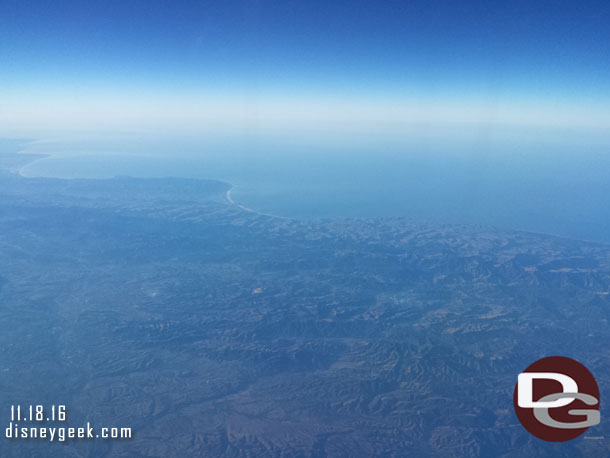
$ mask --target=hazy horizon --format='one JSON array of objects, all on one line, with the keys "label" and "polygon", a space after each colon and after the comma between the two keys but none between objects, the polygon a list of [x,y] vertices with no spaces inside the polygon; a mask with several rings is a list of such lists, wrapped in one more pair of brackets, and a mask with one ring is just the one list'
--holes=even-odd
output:
[{"label": "hazy horizon", "polygon": [[463,5],[452,2],[371,3],[366,1],[306,2],[249,2],[241,0],[219,3],[112,1],[95,4],[65,0],[57,2],[5,1],[0,18],[0,135],[4,137],[26,136],[48,138],[63,132],[156,132],[189,135],[222,131],[229,135],[257,132],[285,135],[386,136],[403,138],[423,125],[442,136],[444,124],[502,127],[518,125],[540,129],[587,129],[610,138],[610,58],[608,49],[610,10],[603,1],[576,5],[571,2],[513,2],[488,8],[488,2],[476,1]]}]

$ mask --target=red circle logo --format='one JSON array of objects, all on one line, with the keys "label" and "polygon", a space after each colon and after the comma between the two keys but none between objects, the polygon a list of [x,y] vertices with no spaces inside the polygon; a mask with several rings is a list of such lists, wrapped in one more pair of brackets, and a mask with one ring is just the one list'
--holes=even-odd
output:
[{"label": "red circle logo", "polygon": [[545,441],[558,442],[571,440],[581,435],[590,427],[600,423],[599,404],[599,389],[593,376],[585,366],[569,357],[553,356],[540,359],[519,374],[513,397],[515,411],[521,423],[531,434]]}]

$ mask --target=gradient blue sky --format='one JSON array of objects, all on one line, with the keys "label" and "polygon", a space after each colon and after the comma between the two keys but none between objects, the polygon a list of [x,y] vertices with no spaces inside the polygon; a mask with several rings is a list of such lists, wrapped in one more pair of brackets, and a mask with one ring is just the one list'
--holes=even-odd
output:
[{"label": "gradient blue sky", "polygon": [[198,129],[254,125],[268,128],[325,125],[388,128],[421,122],[513,124],[610,128],[610,2],[559,1],[330,1],[153,1],[52,1],[0,0],[0,122],[6,132],[106,127],[110,129]]}]

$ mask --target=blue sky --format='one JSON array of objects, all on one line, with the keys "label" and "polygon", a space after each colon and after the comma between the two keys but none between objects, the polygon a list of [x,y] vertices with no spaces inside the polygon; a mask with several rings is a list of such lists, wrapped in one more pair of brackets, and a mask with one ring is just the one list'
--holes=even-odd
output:
[{"label": "blue sky", "polygon": [[492,122],[504,124],[578,125],[600,129],[610,128],[610,2],[521,1],[503,2],[477,1],[254,1],[106,1],[102,2],[1,0],[0,5],[0,120],[8,130],[87,128],[147,128],[190,129],[258,125],[267,127],[309,125],[393,126],[423,122]]}]

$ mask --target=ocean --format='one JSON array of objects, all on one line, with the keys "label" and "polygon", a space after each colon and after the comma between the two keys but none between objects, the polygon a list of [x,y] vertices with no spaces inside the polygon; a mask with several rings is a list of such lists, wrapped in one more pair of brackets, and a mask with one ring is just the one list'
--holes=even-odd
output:
[{"label": "ocean", "polygon": [[268,214],[298,218],[335,217],[375,217],[398,216],[430,222],[491,225],[496,227],[546,233],[579,239],[610,243],[610,152],[603,143],[571,141],[567,144],[549,141],[455,141],[423,139],[399,144],[344,144],[317,142],[273,141],[240,137],[207,141],[166,137],[152,140],[139,136],[88,137],[29,142],[22,144],[22,152],[50,155],[24,166],[21,172],[27,177],[102,178],[117,176],[150,177],[181,177],[222,180],[233,185],[232,199],[245,207]]}]

